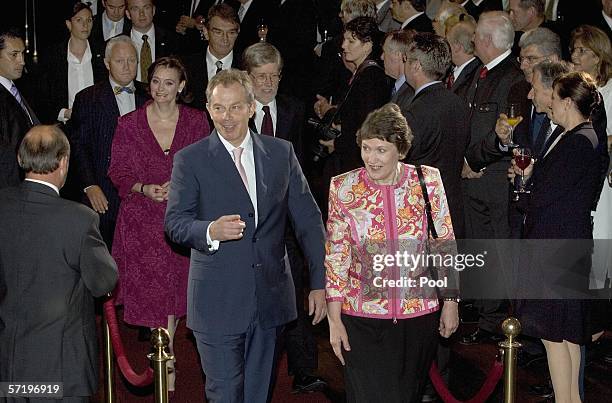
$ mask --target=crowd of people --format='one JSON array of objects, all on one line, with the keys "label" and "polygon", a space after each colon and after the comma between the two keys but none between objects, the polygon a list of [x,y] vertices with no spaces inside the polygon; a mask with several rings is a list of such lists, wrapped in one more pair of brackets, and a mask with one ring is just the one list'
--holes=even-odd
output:
[{"label": "crowd of people", "polygon": [[[53,8],[64,32],[47,27],[57,43],[41,49],[35,61],[28,58],[30,40],[17,28],[0,28],[0,349],[0,381],[63,380],[65,397],[84,402],[97,388],[94,299],[112,291],[126,323],[146,330],[160,326],[169,329],[171,354],[174,334],[183,317],[194,335],[206,379],[205,394],[209,402],[269,400],[279,341],[284,341],[295,392],[319,390],[327,384],[317,373],[317,346],[311,328],[327,317],[331,345],[344,369],[346,397],[349,402],[421,402],[434,395],[427,373],[434,359],[444,376],[450,356],[448,339],[456,332],[462,315],[471,310],[478,317],[476,331],[456,338],[466,346],[497,338],[509,313],[522,320],[526,356],[546,356],[556,402],[583,402],[585,352],[610,326],[612,176],[609,169],[612,133],[612,0],[577,2],[566,0],[101,0],[92,2],[71,0]],[[518,241],[519,251],[509,273],[505,252],[490,253],[486,266],[506,292],[464,300],[454,270],[423,264],[412,271],[396,263],[378,269],[376,257],[405,252],[413,255],[457,252],[465,240]],[[450,285],[427,291],[408,284],[419,279],[450,279]],[[36,361],[42,347],[59,352],[48,368]],[[176,373],[170,360],[168,383],[172,391]],[[562,284],[576,294],[558,292]]]}]

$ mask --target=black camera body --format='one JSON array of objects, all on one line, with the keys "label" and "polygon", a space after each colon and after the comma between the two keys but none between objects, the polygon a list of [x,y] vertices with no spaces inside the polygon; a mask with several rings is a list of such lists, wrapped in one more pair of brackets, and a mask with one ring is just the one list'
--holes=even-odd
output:
[{"label": "black camera body", "polygon": [[317,141],[312,149],[313,155],[313,161],[317,162],[322,159],[327,157],[329,154],[327,147],[319,143],[318,140],[322,140],[326,141],[333,140],[341,136],[341,131],[331,126],[331,122],[325,123],[315,118],[308,118],[307,123],[313,127]]}]

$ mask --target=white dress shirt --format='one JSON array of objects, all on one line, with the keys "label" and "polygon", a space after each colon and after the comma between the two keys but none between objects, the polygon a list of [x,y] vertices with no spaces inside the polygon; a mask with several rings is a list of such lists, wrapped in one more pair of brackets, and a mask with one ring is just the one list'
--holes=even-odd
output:
[{"label": "white dress shirt", "polygon": [[[254,208],[254,214],[255,224],[257,227],[258,221],[257,194],[257,187],[255,169],[253,147],[253,142],[249,131],[248,130],[245,138],[239,147],[243,147],[243,151],[241,155],[241,162],[245,170],[249,190],[248,190],[251,201]],[[210,251],[216,251],[219,247],[219,240],[212,240],[210,236],[210,228],[212,222],[210,223],[207,229],[206,236]],[[236,148],[219,134],[218,133],[219,138],[232,159],[234,161],[234,155],[232,151]]]},{"label": "white dress shirt", "polygon": [[[255,121],[255,126],[259,133],[261,133],[263,120],[264,116],[263,108],[263,104],[256,100],[256,110],[254,119]],[[269,106],[273,125],[273,129],[274,135],[276,138],[277,124],[277,104],[275,98],[266,106]]]},{"label": "white dress shirt", "polygon": [[[141,33],[132,28],[130,36],[137,50],[138,60],[140,60],[140,54],[142,47],[143,43],[142,36],[146,34],[148,36],[147,40],[149,44],[151,50],[152,62],[156,60],[155,45],[155,34],[154,25],[152,24],[151,28],[145,33]],[[138,67],[136,80],[142,81],[140,69]]]},{"label": "white dress shirt", "polygon": [[[84,55],[80,61],[70,50],[70,39],[68,43],[67,55],[68,71],[67,75],[68,87],[68,108],[72,108],[76,94],[83,89],[88,87],[94,84],[91,49],[88,42]],[[62,108],[59,112],[57,120],[65,123],[64,113],[67,108]]]},{"label": "white dress shirt", "polygon": [[59,197],[60,191],[59,193],[59,188],[53,184],[45,181],[34,179],[29,178],[25,178],[25,181],[37,183],[44,185],[53,189],[58,195]]},{"label": "white dress shirt", "polygon": [[233,58],[233,50],[227,55],[221,59],[218,59],[210,52],[210,48],[208,46],[206,53],[206,61],[208,80],[212,79],[216,73],[217,68],[216,63],[219,60],[223,63],[222,70],[226,70],[232,68]]},{"label": "white dress shirt", "polygon": [[116,22],[111,20],[107,15],[105,11],[102,15],[102,22],[103,36],[105,41],[113,37],[122,33],[125,19],[125,17],[120,20]]},{"label": "white dress shirt", "polygon": [[415,95],[414,95],[416,98],[416,95],[426,88],[437,83],[438,83],[442,82],[438,80],[434,81],[432,81],[425,84],[421,86],[415,90]]}]

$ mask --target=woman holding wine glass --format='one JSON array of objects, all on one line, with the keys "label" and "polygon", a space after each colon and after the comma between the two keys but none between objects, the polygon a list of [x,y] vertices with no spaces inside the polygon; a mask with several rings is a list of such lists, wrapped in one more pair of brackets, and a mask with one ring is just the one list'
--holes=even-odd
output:
[{"label": "woman holding wine glass", "polygon": [[[551,119],[566,130],[550,146],[539,160],[524,169],[524,177],[529,180],[531,193],[524,206],[526,213],[523,234],[523,238],[545,240],[537,243],[537,250],[522,249],[518,279],[538,280],[528,285],[538,291],[527,295],[537,295],[539,300],[532,299],[521,301],[516,308],[516,313],[522,322],[524,334],[542,339],[546,351],[556,402],[580,402],[578,383],[580,360],[580,347],[591,338],[587,327],[588,305],[586,301],[559,292],[558,281],[571,281],[570,289],[584,291],[588,290],[588,276],[590,268],[590,248],[578,249],[579,240],[592,239],[591,220],[591,208],[597,193],[599,178],[598,140],[590,120],[591,113],[601,100],[595,81],[589,75],[582,72],[570,72],[559,77],[554,81],[551,105]],[[522,174],[516,161],[512,163],[515,174]],[[563,257],[565,250],[572,250],[572,255],[563,262]]]}]

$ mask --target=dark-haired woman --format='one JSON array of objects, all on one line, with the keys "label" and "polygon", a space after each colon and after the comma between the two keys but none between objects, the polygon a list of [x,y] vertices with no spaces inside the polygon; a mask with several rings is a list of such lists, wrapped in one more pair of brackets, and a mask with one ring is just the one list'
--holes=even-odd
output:
[{"label": "dark-haired woman", "polygon": [[[588,287],[588,278],[591,260],[591,251],[584,240],[592,240],[591,209],[598,190],[600,174],[597,136],[590,121],[591,113],[601,100],[595,82],[589,75],[582,72],[571,72],[554,80],[551,107],[552,121],[564,129],[536,163],[524,170],[532,185],[530,199],[526,208],[524,238],[541,240],[522,252],[521,261],[530,263],[521,265],[520,277],[537,284],[537,299],[525,301],[516,309],[524,327],[523,334],[541,338],[545,346],[556,402],[580,402],[578,382],[580,361],[580,346],[588,342],[591,337],[587,324],[588,304],[583,298]],[[514,172],[520,175],[520,170],[515,167]]]},{"label": "dark-haired woman", "polygon": [[[172,353],[172,340],[178,319],[186,314],[187,285],[189,257],[177,251],[164,234],[164,216],[169,193],[173,156],[181,149],[206,136],[210,132],[205,113],[177,103],[186,85],[186,70],[179,60],[173,57],[163,57],[155,61],[149,68],[148,79],[152,100],[136,110],[120,118],[113,140],[110,166],[108,174],[118,191],[121,200],[114,237],[112,254],[118,264],[119,280],[117,303],[124,305],[124,319],[126,323],[153,328],[161,326],[167,328],[170,334],[170,349]],[[173,377],[169,376],[169,385],[173,391]]]},{"label": "dark-haired woman", "polygon": [[327,99],[319,96],[314,106],[314,111],[321,119],[333,119],[335,125],[341,129],[341,136],[334,140],[320,142],[331,152],[325,163],[325,184],[328,184],[331,177],[358,167],[362,165],[359,149],[356,145],[356,133],[369,112],[385,104],[390,98],[392,83],[378,62],[381,53],[382,35],[378,28],[376,21],[370,17],[357,17],[346,24],[342,46],[343,52],[342,56],[346,67],[353,72],[347,90],[336,98],[332,103]]}]

